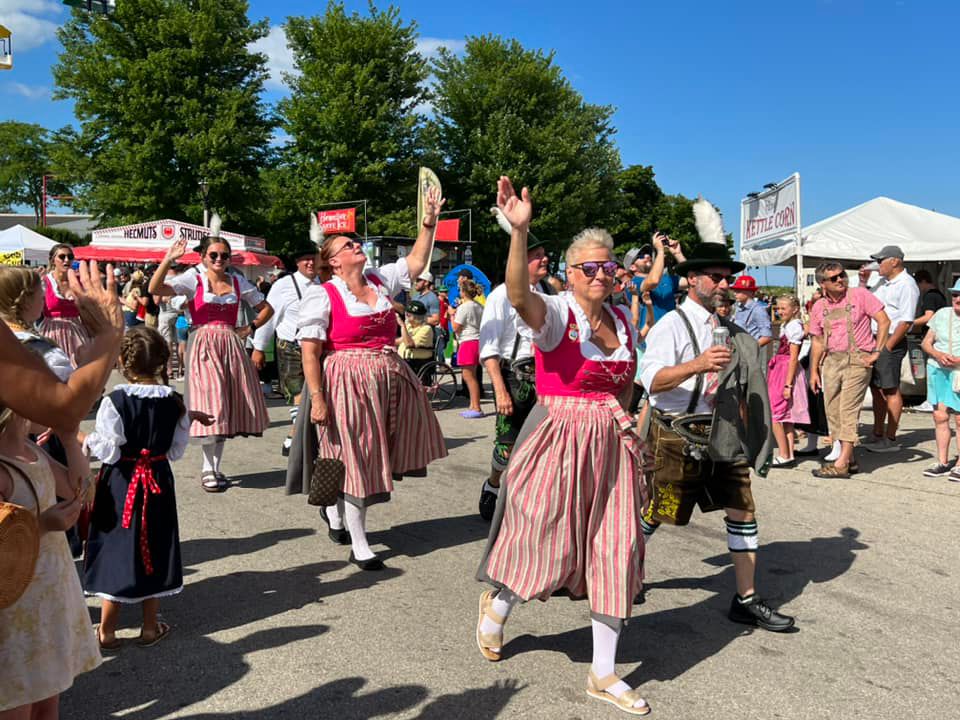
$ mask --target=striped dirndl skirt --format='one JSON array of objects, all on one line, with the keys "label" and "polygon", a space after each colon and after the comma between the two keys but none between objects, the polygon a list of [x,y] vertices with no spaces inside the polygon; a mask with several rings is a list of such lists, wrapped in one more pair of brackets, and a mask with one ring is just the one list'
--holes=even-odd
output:
[{"label": "striped dirndl skirt", "polygon": [[48,317],[43,320],[40,329],[42,335],[53,342],[67,354],[74,367],[78,366],[76,355],[79,349],[90,340],[90,335],[79,318],[56,318]]},{"label": "striped dirndl skirt", "polygon": [[431,461],[447,456],[443,435],[422,384],[393,349],[376,350],[348,349],[326,353],[323,366],[323,384],[330,418],[326,426],[317,426],[319,442],[319,457],[341,459],[346,467],[343,497],[355,505],[364,506],[387,501],[393,489],[392,474],[424,469]]},{"label": "striped dirndl skirt", "polygon": [[588,596],[592,613],[617,618],[630,617],[633,601],[642,586],[644,549],[641,518],[648,497],[643,471],[642,442],[632,429],[630,420],[614,397],[603,400],[574,397],[547,396],[539,398],[539,423],[515,449],[502,479],[506,493],[501,523],[489,547],[484,575],[495,584],[507,588],[523,600],[546,599],[559,590],[578,598]]},{"label": "striped dirndl skirt", "polygon": [[216,419],[212,425],[204,426],[197,422],[191,424],[190,437],[198,438],[216,436],[227,438],[239,436],[260,436],[268,426],[268,415],[260,383],[255,368],[246,353],[242,342],[232,326],[221,325],[202,325],[189,338],[187,354],[187,369],[188,384],[186,401],[189,409],[212,415]]}]

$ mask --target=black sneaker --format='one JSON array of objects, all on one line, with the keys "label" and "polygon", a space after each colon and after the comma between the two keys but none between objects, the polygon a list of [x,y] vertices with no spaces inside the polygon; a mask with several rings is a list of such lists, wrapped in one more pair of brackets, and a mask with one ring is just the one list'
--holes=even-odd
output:
[{"label": "black sneaker", "polygon": [[492,520],[495,511],[497,500],[497,494],[488,489],[488,482],[485,480],[483,484],[479,501],[479,514],[484,521],[489,522]]},{"label": "black sneaker", "polygon": [[795,619],[777,612],[768,606],[765,601],[754,595],[746,602],[741,602],[736,593],[732,600],[728,616],[731,621],[750,625],[774,632],[785,632],[794,626]]},{"label": "black sneaker", "polygon": [[935,463],[924,470],[923,475],[927,477],[944,477],[950,475],[951,470],[955,467],[957,460],[953,459],[945,463]]}]

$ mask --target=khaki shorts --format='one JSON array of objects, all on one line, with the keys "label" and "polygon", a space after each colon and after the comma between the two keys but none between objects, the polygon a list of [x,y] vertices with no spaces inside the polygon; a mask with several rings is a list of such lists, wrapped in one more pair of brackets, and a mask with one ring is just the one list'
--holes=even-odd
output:
[{"label": "khaki shorts", "polygon": [[695,506],[699,506],[702,512],[710,512],[726,507],[754,513],[755,507],[751,489],[750,468],[746,461],[729,462],[715,462],[709,459],[698,460],[683,454],[684,439],[653,420],[647,438],[655,459],[651,483],[651,502],[645,517],[648,522],[687,525]]},{"label": "khaki shorts", "polygon": [[821,371],[821,382],[825,408],[829,429],[832,439],[855,443],[858,439],[858,423],[861,406],[873,372],[873,368],[862,365],[865,353],[831,352],[824,359]]}]

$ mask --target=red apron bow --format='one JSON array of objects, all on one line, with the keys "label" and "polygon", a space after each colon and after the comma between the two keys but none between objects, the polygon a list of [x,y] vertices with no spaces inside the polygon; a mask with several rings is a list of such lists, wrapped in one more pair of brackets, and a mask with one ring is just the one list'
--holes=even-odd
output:
[{"label": "red apron bow", "polygon": [[149,449],[142,449],[138,458],[121,458],[122,461],[136,462],[125,499],[122,520],[122,528],[130,528],[138,486],[142,485],[144,490],[141,516],[140,551],[146,574],[153,575],[153,566],[149,546],[147,516],[148,499],[151,494],[161,494],[161,489],[154,476],[152,464],[166,459],[166,455],[155,456],[151,457]]}]

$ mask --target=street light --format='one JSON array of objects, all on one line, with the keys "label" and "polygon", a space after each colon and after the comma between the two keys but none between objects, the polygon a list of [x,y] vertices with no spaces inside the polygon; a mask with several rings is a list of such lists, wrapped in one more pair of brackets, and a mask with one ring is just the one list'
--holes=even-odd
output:
[{"label": "street light", "polygon": [[203,178],[198,184],[203,205],[203,225],[205,228],[209,226],[208,214],[208,205],[209,183]]}]

